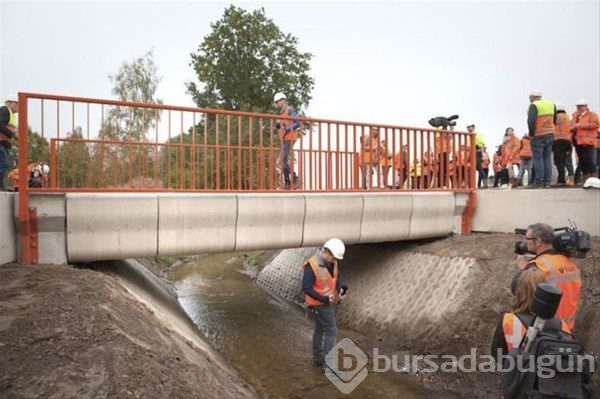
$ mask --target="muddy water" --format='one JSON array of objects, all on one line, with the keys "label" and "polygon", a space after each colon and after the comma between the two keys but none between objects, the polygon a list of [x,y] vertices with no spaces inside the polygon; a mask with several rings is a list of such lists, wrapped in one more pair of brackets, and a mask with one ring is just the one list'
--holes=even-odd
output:
[{"label": "muddy water", "polygon": [[[438,393],[432,393],[418,387],[405,376],[398,373],[370,373],[351,395],[344,395],[324,376],[323,371],[312,366],[310,350],[313,324],[299,308],[274,298],[241,272],[243,260],[232,254],[221,254],[204,258],[192,264],[183,265],[171,274],[181,304],[211,345],[250,383],[265,397],[323,397],[327,398],[348,397],[362,398],[373,397],[410,398],[443,397]],[[339,332],[338,340],[345,336],[344,330]]]}]

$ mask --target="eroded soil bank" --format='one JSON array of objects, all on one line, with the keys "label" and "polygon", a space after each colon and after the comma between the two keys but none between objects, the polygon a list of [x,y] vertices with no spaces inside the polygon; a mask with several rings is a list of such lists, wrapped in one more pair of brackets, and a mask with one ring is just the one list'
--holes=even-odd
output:
[{"label": "eroded soil bank", "polygon": [[121,284],[117,278],[109,274],[66,266],[44,266],[26,267],[9,264],[0,266],[0,397],[135,397],[142,398],[189,397],[255,397],[256,393],[229,367],[198,338],[187,333],[172,319],[166,319],[158,304],[143,304],[132,289]]}]

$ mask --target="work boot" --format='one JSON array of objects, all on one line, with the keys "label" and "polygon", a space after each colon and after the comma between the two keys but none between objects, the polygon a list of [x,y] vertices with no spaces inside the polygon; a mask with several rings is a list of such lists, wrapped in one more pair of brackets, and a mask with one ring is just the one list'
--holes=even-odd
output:
[{"label": "work boot", "polygon": [[570,177],[569,175],[565,184],[568,187],[573,187],[574,185],[574,176],[571,175]]},{"label": "work boot", "polygon": [[509,178],[509,184],[510,188],[516,188],[518,187],[516,178]]},{"label": "work boot", "polygon": [[536,189],[543,188],[543,184],[536,183],[532,183],[525,188],[527,189]]}]

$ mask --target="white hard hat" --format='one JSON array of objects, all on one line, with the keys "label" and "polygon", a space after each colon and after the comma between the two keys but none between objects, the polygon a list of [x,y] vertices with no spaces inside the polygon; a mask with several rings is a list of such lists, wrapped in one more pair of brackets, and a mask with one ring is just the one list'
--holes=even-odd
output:
[{"label": "white hard hat", "polygon": [[471,122],[469,122],[466,126],[466,127],[475,126],[475,123]]},{"label": "white hard hat", "polygon": [[600,189],[600,179],[596,177],[589,177],[585,182],[583,186],[584,189],[594,188],[596,189]]},{"label": "white hard hat", "polygon": [[565,111],[565,104],[562,102],[556,102],[555,107],[556,105],[556,110],[559,111]]},{"label": "white hard hat", "polygon": [[285,93],[279,92],[274,95],[274,102],[277,102],[282,99],[286,99]]},{"label": "white hard hat", "polygon": [[5,99],[6,102],[13,102],[18,103],[18,95],[16,94],[12,94],[8,96]]},{"label": "white hard hat", "polygon": [[50,170],[49,166],[46,164],[45,163],[42,167],[42,172],[44,175],[48,175]]},{"label": "white hard hat", "polygon": [[324,245],[324,248],[329,250],[336,259],[341,260],[343,259],[345,252],[345,246],[343,242],[339,239],[337,238],[331,238],[333,239],[329,239]]},{"label": "white hard hat", "polygon": [[542,95],[541,91],[539,90],[533,90],[532,92],[531,90],[530,96],[537,97],[541,97]]},{"label": "white hard hat", "polygon": [[587,100],[586,100],[582,98],[581,98],[577,101],[576,105],[579,106],[581,106],[588,105],[588,104]]}]

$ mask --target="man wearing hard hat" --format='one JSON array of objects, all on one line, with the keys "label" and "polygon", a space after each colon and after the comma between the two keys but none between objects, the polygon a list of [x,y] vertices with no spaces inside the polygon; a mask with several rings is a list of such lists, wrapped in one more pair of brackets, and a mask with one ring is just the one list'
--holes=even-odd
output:
[{"label": "man wearing hard hat", "polygon": [[10,162],[9,155],[11,147],[11,140],[16,137],[18,124],[16,115],[19,109],[18,99],[16,95],[14,95],[6,98],[4,106],[0,107],[0,190],[4,190],[5,188],[4,184],[5,176],[10,167]]},{"label": "man wearing hard hat", "polygon": [[589,177],[594,177],[596,170],[595,153],[595,149],[597,137],[597,132],[600,125],[597,114],[589,110],[587,101],[584,99],[579,99],[576,105],[577,109],[572,115],[571,122],[571,131],[575,136],[577,154],[582,173],[582,181],[585,182]]},{"label": "man wearing hard hat", "polygon": [[322,368],[325,364],[325,356],[334,348],[337,331],[334,306],[335,302],[344,298],[347,290],[339,272],[338,262],[343,259],[345,252],[345,245],[339,238],[332,238],[326,242],[318,252],[302,266],[304,270],[302,284],[302,289],[305,296],[305,304],[310,311],[315,314],[315,327],[313,335],[313,362],[315,366]]},{"label": "man wearing hard hat", "polygon": [[552,163],[551,159],[552,145],[554,139],[556,116],[556,108],[553,102],[542,98],[542,93],[539,91],[534,91],[529,94],[530,105],[528,111],[528,121],[529,135],[531,138],[531,145],[535,170],[535,182],[528,188],[537,188],[550,187],[552,174]]},{"label": "man wearing hard hat", "polygon": [[[298,131],[300,126],[300,122],[296,120],[283,119],[278,121],[279,137],[282,142],[281,145],[281,159],[283,170],[285,186],[286,189],[290,189],[292,184],[290,175],[293,175],[293,180],[294,188],[298,188],[299,183],[297,174],[291,170],[294,163],[294,156],[293,149],[295,141],[298,137]],[[286,103],[286,95],[280,92],[275,94],[274,98],[274,102],[278,109],[280,116],[287,117],[291,117],[298,116],[297,111]]]}]

